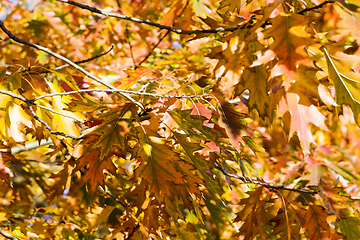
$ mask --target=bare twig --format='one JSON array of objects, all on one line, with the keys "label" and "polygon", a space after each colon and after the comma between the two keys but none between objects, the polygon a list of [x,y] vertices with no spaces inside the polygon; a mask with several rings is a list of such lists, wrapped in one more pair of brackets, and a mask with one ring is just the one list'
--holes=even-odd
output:
[{"label": "bare twig", "polygon": [[134,68],[135,70],[136,68],[136,62],[134,56],[132,47],[129,37],[128,25],[126,24],[125,34],[126,40],[129,46],[130,52],[131,57],[133,62]]},{"label": "bare twig", "polygon": [[116,197],[109,191],[105,189],[101,186],[99,184],[99,189],[104,192],[104,193],[108,195],[121,205],[123,208],[128,209],[128,206],[124,203],[121,201]]},{"label": "bare twig", "polygon": [[45,121],[38,117],[31,105],[31,103],[28,99],[27,104],[27,106],[34,118],[42,124],[51,134],[56,135],[62,136],[68,138],[70,138],[74,140],[79,140],[83,138],[84,137],[77,137],[63,133],[64,132],[59,132],[52,130],[52,129]]},{"label": "bare twig", "polygon": [[[118,203],[125,209],[129,210],[129,206],[127,206],[127,204],[122,202],[109,191],[105,189],[101,186],[100,187],[100,184],[98,188],[103,192],[108,195],[112,198]],[[138,228],[140,227],[140,226],[139,222],[132,230],[125,239],[130,239]],[[136,217],[130,212],[129,212],[131,217],[136,221],[138,221]]]},{"label": "bare twig", "polygon": [[219,165],[220,164],[215,163],[216,168],[218,169],[225,175],[232,178],[238,179],[246,183],[250,183],[260,185],[271,190],[286,190],[295,192],[312,194],[313,195],[318,194],[318,192],[316,191],[312,191],[300,189],[288,188],[284,186],[273,186],[269,184],[256,180],[252,180],[247,177],[242,176],[237,174],[233,174],[228,172]]},{"label": "bare twig", "polygon": [[146,96],[150,96],[156,98],[190,98],[201,97],[196,95],[190,96],[184,96],[162,95],[154,94],[143,92],[132,91],[116,89],[85,89],[74,91],[59,93],[54,93],[43,95],[33,99],[28,99],[16,94],[9,91],[3,90],[0,89],[0,93],[10,96],[14,98],[22,101],[26,103],[28,108],[35,119],[41,123],[46,129],[50,131],[51,134],[58,135],[76,140],[82,139],[82,137],[77,137],[73,136],[60,132],[55,131],[44,121],[37,115],[32,106],[36,106],[45,109],[61,116],[70,118],[83,123],[84,121],[68,115],[56,111],[41,105],[34,103],[42,98],[58,96],[62,96],[87,92],[113,92],[130,94]]},{"label": "bare twig", "polygon": [[25,144],[25,148],[24,146],[20,146],[12,147],[11,149],[11,153],[14,154],[20,153],[25,151],[29,151],[40,147],[45,146],[52,144],[53,144],[52,140],[41,140],[39,144],[39,141],[35,141]]},{"label": "bare twig", "polygon": [[[150,57],[153,52],[158,46],[162,41],[170,32],[168,29],[167,32],[163,35],[165,36],[161,37],[157,43],[151,50],[147,55],[138,65],[139,66],[143,63]],[[136,65],[135,70],[137,67]]]},{"label": "bare twig", "polygon": [[310,8],[306,8],[298,12],[297,14],[303,14],[303,13],[311,11],[317,9],[321,8],[325,5],[327,4],[334,3],[334,0],[328,0],[320,4]]},{"label": "bare twig", "polygon": [[[113,44],[109,50],[105,52],[88,59],[83,60],[79,61],[76,61],[75,64],[80,64],[92,61],[93,60],[101,57],[107,54],[111,51],[112,51],[114,47]],[[64,65],[57,67],[51,70],[53,70],[54,71],[62,69],[71,66],[68,64],[64,64]],[[44,70],[46,71],[38,71],[38,73],[47,73],[51,72],[48,70]]]},{"label": "bare twig", "polygon": [[133,95],[137,95],[148,96],[156,98],[191,98],[202,97],[205,95],[196,95],[184,96],[164,95],[155,94],[143,92],[117,89],[83,89],[79,90],[73,91],[58,93],[53,93],[40,96],[36,98],[29,100],[33,102],[34,102],[39,100],[43,98],[57,96],[63,96],[88,92],[111,92],[115,93],[116,92],[121,93],[125,93]]},{"label": "bare twig", "polygon": [[[103,81],[70,60],[56,53],[55,53],[48,49],[38,45],[28,42],[17,37],[8,30],[4,25],[2,21],[0,21],[0,27],[10,38],[19,43],[21,43],[45,52],[67,63],[71,66],[83,73],[85,75],[99,83],[111,89],[116,90],[117,88]],[[140,108],[144,110],[144,108],[139,102],[135,101],[132,97],[125,93],[119,92],[121,95],[140,107]]]},{"label": "bare twig", "polygon": [[135,228],[133,228],[131,232],[129,234],[125,239],[126,240],[132,239],[131,238],[136,231],[140,226],[140,224],[138,223]]},{"label": "bare twig", "polygon": [[64,117],[70,118],[74,120],[82,123],[86,122],[82,120],[72,116],[59,112],[56,111],[47,107],[37,104],[33,103],[31,104],[33,105],[46,110],[52,112],[52,113],[60,115]]},{"label": "bare twig", "polygon": [[[60,132],[54,131],[47,123],[37,116],[37,115],[32,106],[33,105],[40,106],[36,104],[35,104],[33,100],[30,100],[19,95],[13,93],[9,91],[4,90],[0,90],[0,93],[3,94],[10,96],[14,98],[22,101],[26,103],[28,108],[35,119],[41,123],[45,128],[49,130],[51,134],[56,135],[58,135],[76,140],[82,139],[82,137],[77,137],[73,136]],[[52,109],[51,111],[64,116],[64,114],[61,114],[53,110]],[[48,109],[46,110],[51,110],[42,106],[41,107]],[[65,115],[66,117],[70,117],[71,116]]]},{"label": "bare twig", "polygon": [[66,0],[58,0],[56,1],[67,3],[80,8],[85,9],[94,13],[100,14],[105,16],[108,17],[113,17],[138,23],[141,23],[156,27],[160,29],[165,29],[178,34],[189,35],[193,34],[206,33],[232,32],[241,29],[249,28],[250,26],[246,24],[240,24],[235,27],[230,28],[226,28],[220,27],[215,29],[201,30],[184,30],[178,29],[168,26],[156,23],[150,21],[145,19],[141,19],[117,13],[111,13],[100,10],[100,9],[83,4],[72,1]]},{"label": "bare twig", "polygon": [[0,21],[0,28],[13,40],[19,43],[26,45],[45,52],[67,63],[87,76],[91,78],[101,84],[111,89],[115,89],[116,88],[112,86],[98,78],[94,76],[90,73],[70,60],[56,53],[55,53],[48,49],[39,45],[26,41],[17,37],[8,30],[4,25],[2,21]]},{"label": "bare twig", "polygon": [[[139,66],[147,60],[158,46],[165,38],[170,32],[168,29],[167,31],[164,35],[164,36],[161,37],[157,43],[151,50],[147,55],[138,65]],[[189,0],[188,0],[182,10],[180,14],[178,15],[181,16],[184,12],[189,3]],[[174,22],[173,25],[174,27]],[[137,67],[136,65],[136,67],[135,70]]]},{"label": "bare twig", "polygon": [[0,234],[4,237],[8,239],[15,240],[20,240],[20,238],[18,238],[11,234],[5,231],[0,228]]},{"label": "bare twig", "polygon": [[24,102],[26,102],[29,100],[27,99],[26,98],[19,95],[13,93],[9,91],[3,90],[0,89],[0,93],[3,94],[7,95],[20,100]]}]

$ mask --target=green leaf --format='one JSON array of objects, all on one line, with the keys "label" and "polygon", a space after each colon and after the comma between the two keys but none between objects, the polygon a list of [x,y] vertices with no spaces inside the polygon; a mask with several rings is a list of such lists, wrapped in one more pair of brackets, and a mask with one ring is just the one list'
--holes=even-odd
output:
[{"label": "green leaf", "polygon": [[191,143],[186,140],[186,135],[181,134],[177,133],[174,132],[174,135],[179,142],[186,154],[191,160],[204,179],[207,185],[210,192],[214,197],[219,198],[223,192],[223,191],[215,181],[205,172],[210,170],[208,165],[211,163],[204,162],[206,161],[198,156],[199,155],[194,154],[194,153],[202,148],[199,145],[195,143]]},{"label": "green leaf", "polygon": [[259,144],[258,144],[254,141],[254,137],[250,136],[243,136],[243,139],[248,146],[255,152],[265,153],[266,152],[264,148]]},{"label": "green leaf", "polygon": [[338,165],[337,166],[337,162],[334,163],[326,159],[324,159],[325,164],[330,168],[332,169],[338,173],[346,179],[350,181],[353,179],[358,180],[358,177],[352,173],[352,172],[345,168]]},{"label": "green leaf", "polygon": [[336,222],[336,224],[339,228],[342,233],[348,238],[346,239],[360,239],[360,219],[356,217],[349,217],[351,218],[346,218]]},{"label": "green leaf", "polygon": [[[195,137],[197,139],[207,139],[212,141],[216,143],[221,139],[219,138],[225,137],[223,132],[212,128],[207,127],[203,125],[206,120],[208,120],[204,117],[200,116],[191,116],[191,114],[190,114],[192,110],[185,110],[183,111],[176,109],[173,110],[168,112],[173,119],[181,128],[184,131],[191,137]],[[193,128],[197,128],[196,129],[202,133],[200,134],[198,133],[193,130]]]}]

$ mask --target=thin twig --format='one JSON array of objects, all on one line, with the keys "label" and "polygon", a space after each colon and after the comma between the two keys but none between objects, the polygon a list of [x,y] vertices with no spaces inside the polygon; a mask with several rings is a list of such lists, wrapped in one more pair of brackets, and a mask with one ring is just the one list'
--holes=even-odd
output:
[{"label": "thin twig", "polygon": [[[151,50],[147,55],[138,65],[139,66],[143,63],[150,57],[153,52],[158,46],[162,41],[170,32],[168,29],[167,31],[164,35]],[[137,67],[136,65],[136,67],[135,70]]]},{"label": "thin twig", "polygon": [[210,33],[231,32],[236,31],[240,29],[244,29],[252,26],[246,26],[246,24],[240,24],[235,27],[230,28],[226,28],[220,27],[215,29],[201,30],[184,30],[178,29],[168,26],[152,22],[148,20],[132,17],[125,15],[117,13],[115,13],[105,12],[97,8],[93,7],[83,4],[72,1],[66,0],[58,0],[56,1],[67,3],[80,8],[85,9],[94,13],[100,14],[105,16],[108,17],[113,17],[138,23],[141,23],[156,27],[160,29],[165,29],[178,34],[182,34],[187,35],[203,33]]},{"label": "thin twig", "polygon": [[140,224],[138,223],[135,228],[133,228],[131,232],[129,234],[125,239],[126,240],[132,239],[131,238],[136,231],[140,226]]},{"label": "thin twig", "polygon": [[84,137],[77,137],[63,133],[64,132],[58,132],[53,130],[45,121],[38,117],[31,105],[30,101],[28,99],[27,104],[27,106],[34,118],[42,124],[51,134],[56,135],[62,136],[68,138],[70,138],[74,140],[79,140],[83,138]]},{"label": "thin twig", "polygon": [[328,0],[316,6],[310,8],[306,8],[298,12],[297,14],[303,14],[303,13],[311,11],[317,9],[321,8],[325,5],[330,3],[334,3],[334,0]]},{"label": "thin twig", "polygon": [[[35,105],[40,106],[36,104],[35,104],[33,100],[30,100],[19,95],[13,93],[9,91],[4,90],[0,90],[0,93],[3,94],[7,95],[22,101],[26,103],[28,108],[35,119],[41,123],[45,128],[49,130],[51,134],[55,135],[59,135],[62,136],[76,140],[82,139],[82,137],[77,137],[73,136],[60,132],[54,131],[47,123],[37,116],[37,115],[32,107],[32,105]],[[55,112],[58,114],[61,114],[57,112]],[[45,109],[49,110],[48,108]],[[68,117],[70,116],[65,115]]]},{"label": "thin twig", "polygon": [[74,120],[82,123],[86,122],[82,120],[72,116],[59,112],[56,111],[47,107],[37,104],[33,103],[31,104],[33,105],[46,110],[52,112],[52,113],[60,115],[64,117],[70,118]]},{"label": "thin twig", "polygon": [[125,34],[126,40],[129,46],[130,52],[131,57],[133,62],[134,68],[135,70],[136,68],[136,62],[134,56],[132,47],[129,37],[128,24],[126,24]]},{"label": "thin twig", "polygon": [[24,102],[26,102],[29,100],[27,99],[26,98],[19,95],[13,93],[9,91],[3,90],[0,89],[0,93],[3,94],[7,95],[20,100]]},{"label": "thin twig", "polygon": [[128,209],[128,206],[117,198],[109,191],[105,189],[101,186],[99,184],[99,189],[104,192],[104,193],[108,195],[121,205],[123,208]]},{"label": "thin twig", "polygon": [[13,154],[17,154],[25,151],[29,151],[40,147],[45,146],[52,144],[53,144],[53,141],[51,140],[41,140],[40,143],[37,140],[29,143],[27,143],[25,145],[25,147],[20,145],[21,146],[12,147],[11,149],[11,153]]},{"label": "thin twig", "polygon": [[15,240],[20,240],[20,238],[18,238],[11,234],[5,231],[0,228],[0,234],[4,237],[8,239]]},{"label": "thin twig", "polygon": [[99,83],[111,89],[112,89],[116,88],[112,86],[98,78],[94,76],[90,73],[70,60],[56,53],[55,53],[48,49],[39,45],[26,41],[17,37],[8,30],[5,26],[1,20],[0,23],[0,28],[12,39],[17,42],[34,48],[45,52],[67,63],[87,76],[93,79]]},{"label": "thin twig", "polygon": [[[95,56],[88,59],[83,60],[74,62],[76,64],[80,64],[92,61],[93,60],[101,57],[107,54],[111,51],[113,50],[114,46],[113,44],[109,50],[105,52]],[[69,64],[65,64],[63,65],[50,70],[41,71],[37,71],[37,73],[50,73],[51,70],[55,71],[58,70],[71,66]]]},{"label": "thin twig", "polygon": [[[164,35],[164,36],[161,37],[157,43],[151,50],[147,55],[138,65],[139,66],[147,60],[158,46],[165,38],[170,32],[168,29],[167,31]],[[181,16],[184,12],[189,3],[189,0],[188,0],[182,10],[180,14],[178,15]],[[173,25],[174,27],[174,22]],[[137,67],[136,65],[136,67],[135,70]]]},{"label": "thin twig", "polygon": [[[86,70],[73,62],[70,60],[56,53],[55,53],[48,49],[33,43],[28,42],[17,37],[8,30],[4,25],[2,21],[0,21],[0,27],[10,38],[19,43],[21,43],[45,52],[67,63],[71,66],[83,73],[85,75],[99,83],[111,89],[116,90],[117,88],[103,81]],[[144,108],[139,102],[135,101],[132,97],[125,93],[120,92],[121,95],[140,107],[140,108],[144,110]]]},{"label": "thin twig", "polygon": [[[99,184],[99,189],[103,192],[108,195],[121,205],[124,209],[129,209],[129,208],[126,204],[121,201],[116,197],[109,191],[105,189],[101,186]],[[129,234],[127,238],[124,239],[130,239],[135,232],[140,226],[139,223],[138,223],[135,228],[133,228],[131,232]],[[136,222],[137,220],[135,216],[134,218],[134,216],[130,211],[130,215]]]},{"label": "thin twig", "polygon": [[33,102],[34,102],[39,100],[43,98],[57,96],[63,96],[88,92],[111,92],[115,93],[116,92],[121,93],[125,93],[133,95],[137,95],[148,96],[156,98],[192,98],[201,97],[205,95],[194,95],[186,96],[162,95],[149,93],[143,92],[126,90],[116,89],[82,89],[80,90],[73,91],[58,93],[53,93],[40,96],[36,98],[29,100]]},{"label": "thin twig", "polygon": [[219,164],[215,163],[215,167],[220,170],[223,174],[229,177],[238,179],[246,183],[250,183],[260,185],[271,190],[285,190],[297,192],[302,193],[306,193],[314,195],[319,193],[316,191],[311,191],[300,189],[288,188],[284,186],[273,186],[269,184],[255,180],[252,180],[247,177],[242,176],[237,174],[233,174],[228,172],[222,168]]}]

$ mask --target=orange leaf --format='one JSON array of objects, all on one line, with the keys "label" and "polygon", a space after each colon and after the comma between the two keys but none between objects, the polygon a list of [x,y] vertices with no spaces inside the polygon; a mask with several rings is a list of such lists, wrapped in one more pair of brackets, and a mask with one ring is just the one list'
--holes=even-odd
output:
[{"label": "orange leaf", "polygon": [[108,158],[104,160],[100,160],[99,158],[100,152],[95,150],[84,154],[81,158],[77,160],[77,166],[74,170],[74,172],[87,165],[88,163],[88,168],[83,177],[83,181],[84,183],[89,182],[90,184],[90,192],[94,193],[99,185],[104,186],[104,175],[102,171],[107,170],[113,174],[116,174],[116,168],[111,159],[112,158]]},{"label": "orange leaf", "polygon": [[128,75],[128,77],[123,79],[121,79],[115,83],[115,85],[117,88],[126,90],[128,89],[141,79],[143,75],[152,71],[152,69],[150,69],[143,67],[139,67],[138,69],[134,70],[125,70],[125,71]]},{"label": "orange leaf", "polygon": [[12,186],[12,184],[9,178],[9,177],[13,177],[14,175],[10,169],[4,165],[5,160],[6,161],[10,161],[15,159],[12,154],[8,152],[4,152],[0,151],[0,178],[4,180],[9,186]]},{"label": "orange leaf", "polygon": [[[149,188],[150,192],[154,193],[157,198],[161,200],[166,196],[172,194],[172,188],[169,182],[172,182],[176,184],[188,185],[187,176],[185,175],[194,175],[189,171],[193,169],[193,166],[181,159],[178,153],[175,152],[157,133],[159,122],[154,116],[148,121],[142,123],[141,128],[139,128],[139,143],[140,147],[138,153],[141,163],[136,172],[137,176],[146,179],[149,183]],[[187,186],[188,190],[191,186]]]}]

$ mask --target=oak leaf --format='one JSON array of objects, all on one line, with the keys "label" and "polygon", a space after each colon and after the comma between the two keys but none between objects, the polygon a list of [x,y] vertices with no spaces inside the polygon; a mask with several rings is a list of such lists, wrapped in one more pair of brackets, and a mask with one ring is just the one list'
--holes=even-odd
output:
[{"label": "oak leaf", "polygon": [[294,14],[288,15],[280,15],[274,18],[270,19],[271,24],[272,22],[272,27],[264,32],[264,38],[268,38],[273,37],[274,41],[270,46],[270,50],[274,51],[279,59],[279,65],[285,65],[287,69],[291,71],[295,71],[297,61],[305,58],[305,53],[302,49],[302,47],[315,43],[314,39],[312,39],[311,34],[305,31],[305,28],[309,22],[308,18],[302,15]]},{"label": "oak leaf", "polygon": [[330,54],[326,48],[323,48],[324,53],[326,58],[329,75],[330,78],[333,82],[335,89],[335,99],[336,103],[340,105],[344,104],[349,106],[353,110],[355,120],[358,125],[360,125],[359,119],[360,109],[360,75],[353,72],[350,67],[355,63],[360,61],[359,57],[339,53],[334,56],[330,55]]},{"label": "oak leaf", "polygon": [[301,146],[304,152],[307,153],[309,152],[309,147],[310,143],[314,143],[314,139],[310,130],[309,125],[311,123],[319,127],[324,130],[327,130],[327,127],[324,122],[325,118],[314,105],[308,106],[303,105],[299,103],[299,96],[294,93],[287,93],[282,99],[279,104],[278,113],[279,117],[283,115],[288,111],[291,115],[291,119],[289,136],[291,137],[296,131],[299,138]]},{"label": "oak leaf", "polygon": [[235,87],[235,96],[239,96],[245,89],[248,89],[250,93],[247,105],[250,111],[256,109],[261,117],[265,118],[270,99],[269,98],[267,86],[267,79],[269,78],[269,74],[265,66],[261,65],[261,66],[250,67],[246,68],[241,76],[241,81]]},{"label": "oak leaf", "polygon": [[140,164],[136,171],[136,175],[141,178],[146,179],[149,183],[149,191],[155,195],[160,202],[164,197],[172,194],[169,182],[182,185],[187,185],[186,178],[186,174],[191,175],[190,171],[192,167],[186,161],[182,160],[177,152],[164,140],[158,135],[157,131],[159,127],[159,123],[155,117],[147,121],[142,122],[140,127],[138,127],[139,146],[137,154],[139,158]]},{"label": "oak leaf", "polygon": [[242,221],[244,223],[239,230],[238,234],[235,236],[244,236],[244,239],[247,240],[254,239],[254,237],[258,236],[262,239],[269,238],[264,227],[268,224],[268,220],[266,216],[265,201],[261,200],[262,190],[264,189],[261,187],[259,187],[254,190],[246,193],[250,196],[242,199],[239,203],[239,205],[244,205],[244,208],[239,212],[234,220],[236,222]]},{"label": "oak leaf", "polygon": [[75,172],[79,170],[79,169],[83,167],[88,166],[82,179],[83,183],[89,182],[90,186],[90,193],[94,193],[99,185],[103,187],[104,187],[104,170],[108,171],[114,175],[116,174],[116,167],[113,163],[111,158],[110,158],[103,160],[99,160],[100,152],[96,150],[92,151],[84,154],[82,157],[77,160],[77,167],[72,171]]},{"label": "oak leaf", "polygon": [[136,134],[132,121],[138,117],[136,113],[134,113],[132,104],[125,104],[121,106],[115,106],[103,114],[101,118],[93,118],[96,120],[103,120],[100,124],[92,128],[72,151],[74,156],[79,158],[76,162],[76,167],[73,172],[80,170],[84,166],[88,165],[88,168],[85,173],[83,180],[86,182],[90,182],[90,190],[94,192],[99,184],[103,185],[103,170],[107,170],[114,175],[116,174],[116,168],[112,160],[113,155],[125,157],[126,152],[129,147],[127,143],[127,137]]}]

